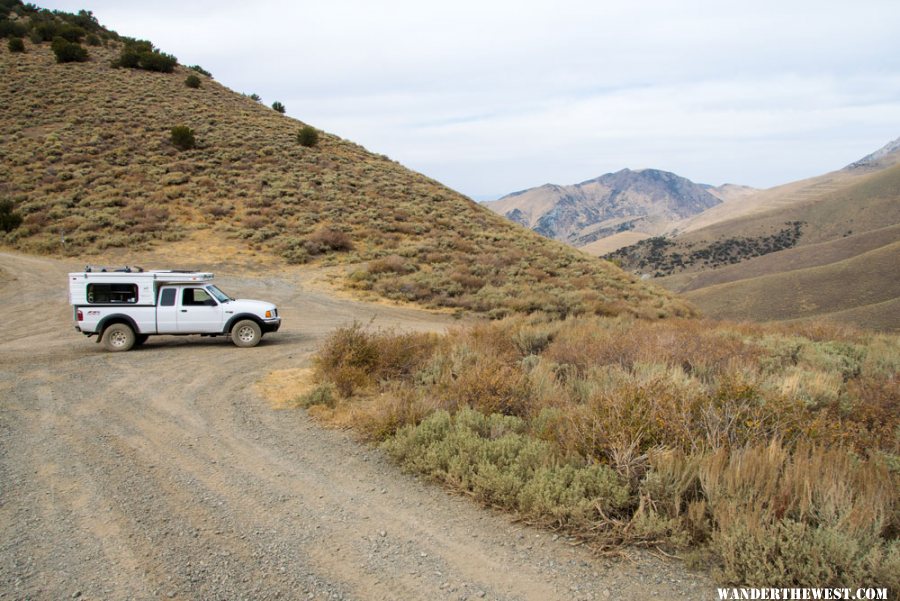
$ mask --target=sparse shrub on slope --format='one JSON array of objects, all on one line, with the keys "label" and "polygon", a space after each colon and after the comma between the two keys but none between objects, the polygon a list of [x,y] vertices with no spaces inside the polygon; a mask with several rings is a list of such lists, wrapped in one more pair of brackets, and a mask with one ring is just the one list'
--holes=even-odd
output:
[{"label": "sparse shrub on slope", "polygon": [[185,80],[185,84],[187,87],[195,89],[200,87],[201,83],[200,78],[193,74],[187,76]]},{"label": "sparse shrub on slope", "polygon": [[21,225],[23,218],[21,214],[14,210],[14,203],[10,200],[0,200],[0,230],[7,233],[12,231]]},{"label": "sparse shrub on slope", "polygon": [[298,143],[304,147],[314,147],[318,144],[319,138],[318,130],[308,125],[307,125],[302,128],[298,134]]},{"label": "sparse shrub on slope", "polygon": [[352,240],[346,233],[333,227],[326,226],[322,226],[309,235],[304,243],[304,247],[310,255],[317,255],[332,251],[347,251],[353,248]]},{"label": "sparse shrub on slope", "polygon": [[194,65],[187,67],[190,69],[198,73],[207,77],[212,78],[212,74],[208,71],[198,65]]},{"label": "sparse shrub on slope", "polygon": [[54,33],[54,37],[60,37],[70,42],[80,43],[86,35],[86,31],[82,28],[76,25],[68,24],[60,24],[56,29]]},{"label": "sparse shrub on slope", "polygon": [[141,69],[149,71],[168,73],[173,72],[178,60],[174,56],[155,50],[151,52],[141,54],[138,64]]},{"label": "sparse shrub on slope", "polygon": [[118,59],[114,61],[113,66],[123,68],[139,69],[158,72],[171,73],[177,64],[177,60],[174,56],[162,52],[154,47],[151,42],[144,40],[138,40],[128,39],[125,43]]},{"label": "sparse shrub on slope", "polygon": [[274,101],[272,105],[273,110],[274,110],[279,113],[284,114],[286,110],[284,104],[278,101]]},{"label": "sparse shrub on slope", "polygon": [[21,53],[25,52],[24,41],[20,38],[9,38],[7,45],[9,52],[16,52]]},{"label": "sparse shrub on slope", "polygon": [[4,19],[0,19],[0,38],[19,38],[25,36],[28,31],[26,27],[17,21],[12,21]]},{"label": "sparse shrub on slope", "polygon": [[187,150],[192,149],[196,146],[195,133],[189,126],[176,126],[171,129],[170,135],[170,139],[173,145],[180,150]]},{"label": "sparse shrub on slope", "polygon": [[77,43],[71,42],[61,37],[58,37],[53,40],[52,49],[56,57],[57,63],[80,62],[87,61],[89,56],[87,50]]}]

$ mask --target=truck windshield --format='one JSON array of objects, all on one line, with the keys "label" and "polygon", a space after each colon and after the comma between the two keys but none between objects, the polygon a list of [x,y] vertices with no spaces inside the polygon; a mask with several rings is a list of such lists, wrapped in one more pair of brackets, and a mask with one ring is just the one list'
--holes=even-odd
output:
[{"label": "truck windshield", "polygon": [[225,302],[235,300],[230,297],[219,289],[214,285],[210,285],[206,287],[206,288],[212,296],[220,302]]}]

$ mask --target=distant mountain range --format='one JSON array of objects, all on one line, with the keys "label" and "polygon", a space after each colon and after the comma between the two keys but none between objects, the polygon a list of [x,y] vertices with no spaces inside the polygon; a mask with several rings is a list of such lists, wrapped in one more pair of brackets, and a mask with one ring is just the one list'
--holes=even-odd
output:
[{"label": "distant mountain range", "polygon": [[881,329],[900,331],[900,138],[837,171],[764,190],[731,184],[715,187],[693,182],[676,174],[653,169],[633,170],[625,169],[574,185],[546,185],[513,193],[485,205],[494,211],[545,236],[571,244],[591,254],[604,256],[636,275],[653,280],[692,301],[707,315],[736,319],[779,320],[826,318]]},{"label": "distant mountain range", "polygon": [[900,138],[838,171],[747,195],[738,202],[724,203],[674,225],[666,235],[647,239],[606,255],[626,269],[655,281],[693,301],[706,315],[736,319],[830,319],[873,328],[900,331]]},{"label": "distant mountain range", "polygon": [[718,188],[696,183],[672,173],[655,169],[623,170],[573,185],[546,185],[513,193],[485,205],[494,211],[545,236],[588,250],[607,251],[668,230],[672,224],[701,213],[728,200],[754,190],[743,186],[725,185]]}]

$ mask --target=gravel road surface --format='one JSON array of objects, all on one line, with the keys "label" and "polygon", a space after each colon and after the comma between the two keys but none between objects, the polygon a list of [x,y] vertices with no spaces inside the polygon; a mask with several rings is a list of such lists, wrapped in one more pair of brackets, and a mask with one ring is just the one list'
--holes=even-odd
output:
[{"label": "gravel road surface", "polygon": [[714,587],[707,577],[686,571],[680,563],[637,551],[619,559],[603,559],[553,533],[527,527],[398,470],[378,450],[353,441],[347,434],[320,428],[300,410],[278,409],[257,394],[255,384],[271,371],[302,367],[327,332],[354,319],[378,325],[441,331],[453,320],[421,311],[355,302],[309,288],[297,276],[223,277],[217,283],[234,296],[276,301],[285,320],[282,330],[252,349],[239,349],[223,338],[154,337],[144,346],[127,353],[109,353],[74,330],[66,295],[66,273],[81,268],[75,263],[0,252],[0,599],[180,599],[184,600],[339,599],[612,599],[713,598]]}]

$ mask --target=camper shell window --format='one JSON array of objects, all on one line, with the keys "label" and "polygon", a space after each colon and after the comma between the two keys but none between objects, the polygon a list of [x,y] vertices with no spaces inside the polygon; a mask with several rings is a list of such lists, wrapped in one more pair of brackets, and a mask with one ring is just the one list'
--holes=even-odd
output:
[{"label": "camper shell window", "polygon": [[136,303],[138,296],[138,288],[136,284],[122,283],[92,283],[87,285],[87,302],[93,304],[115,304]]}]

